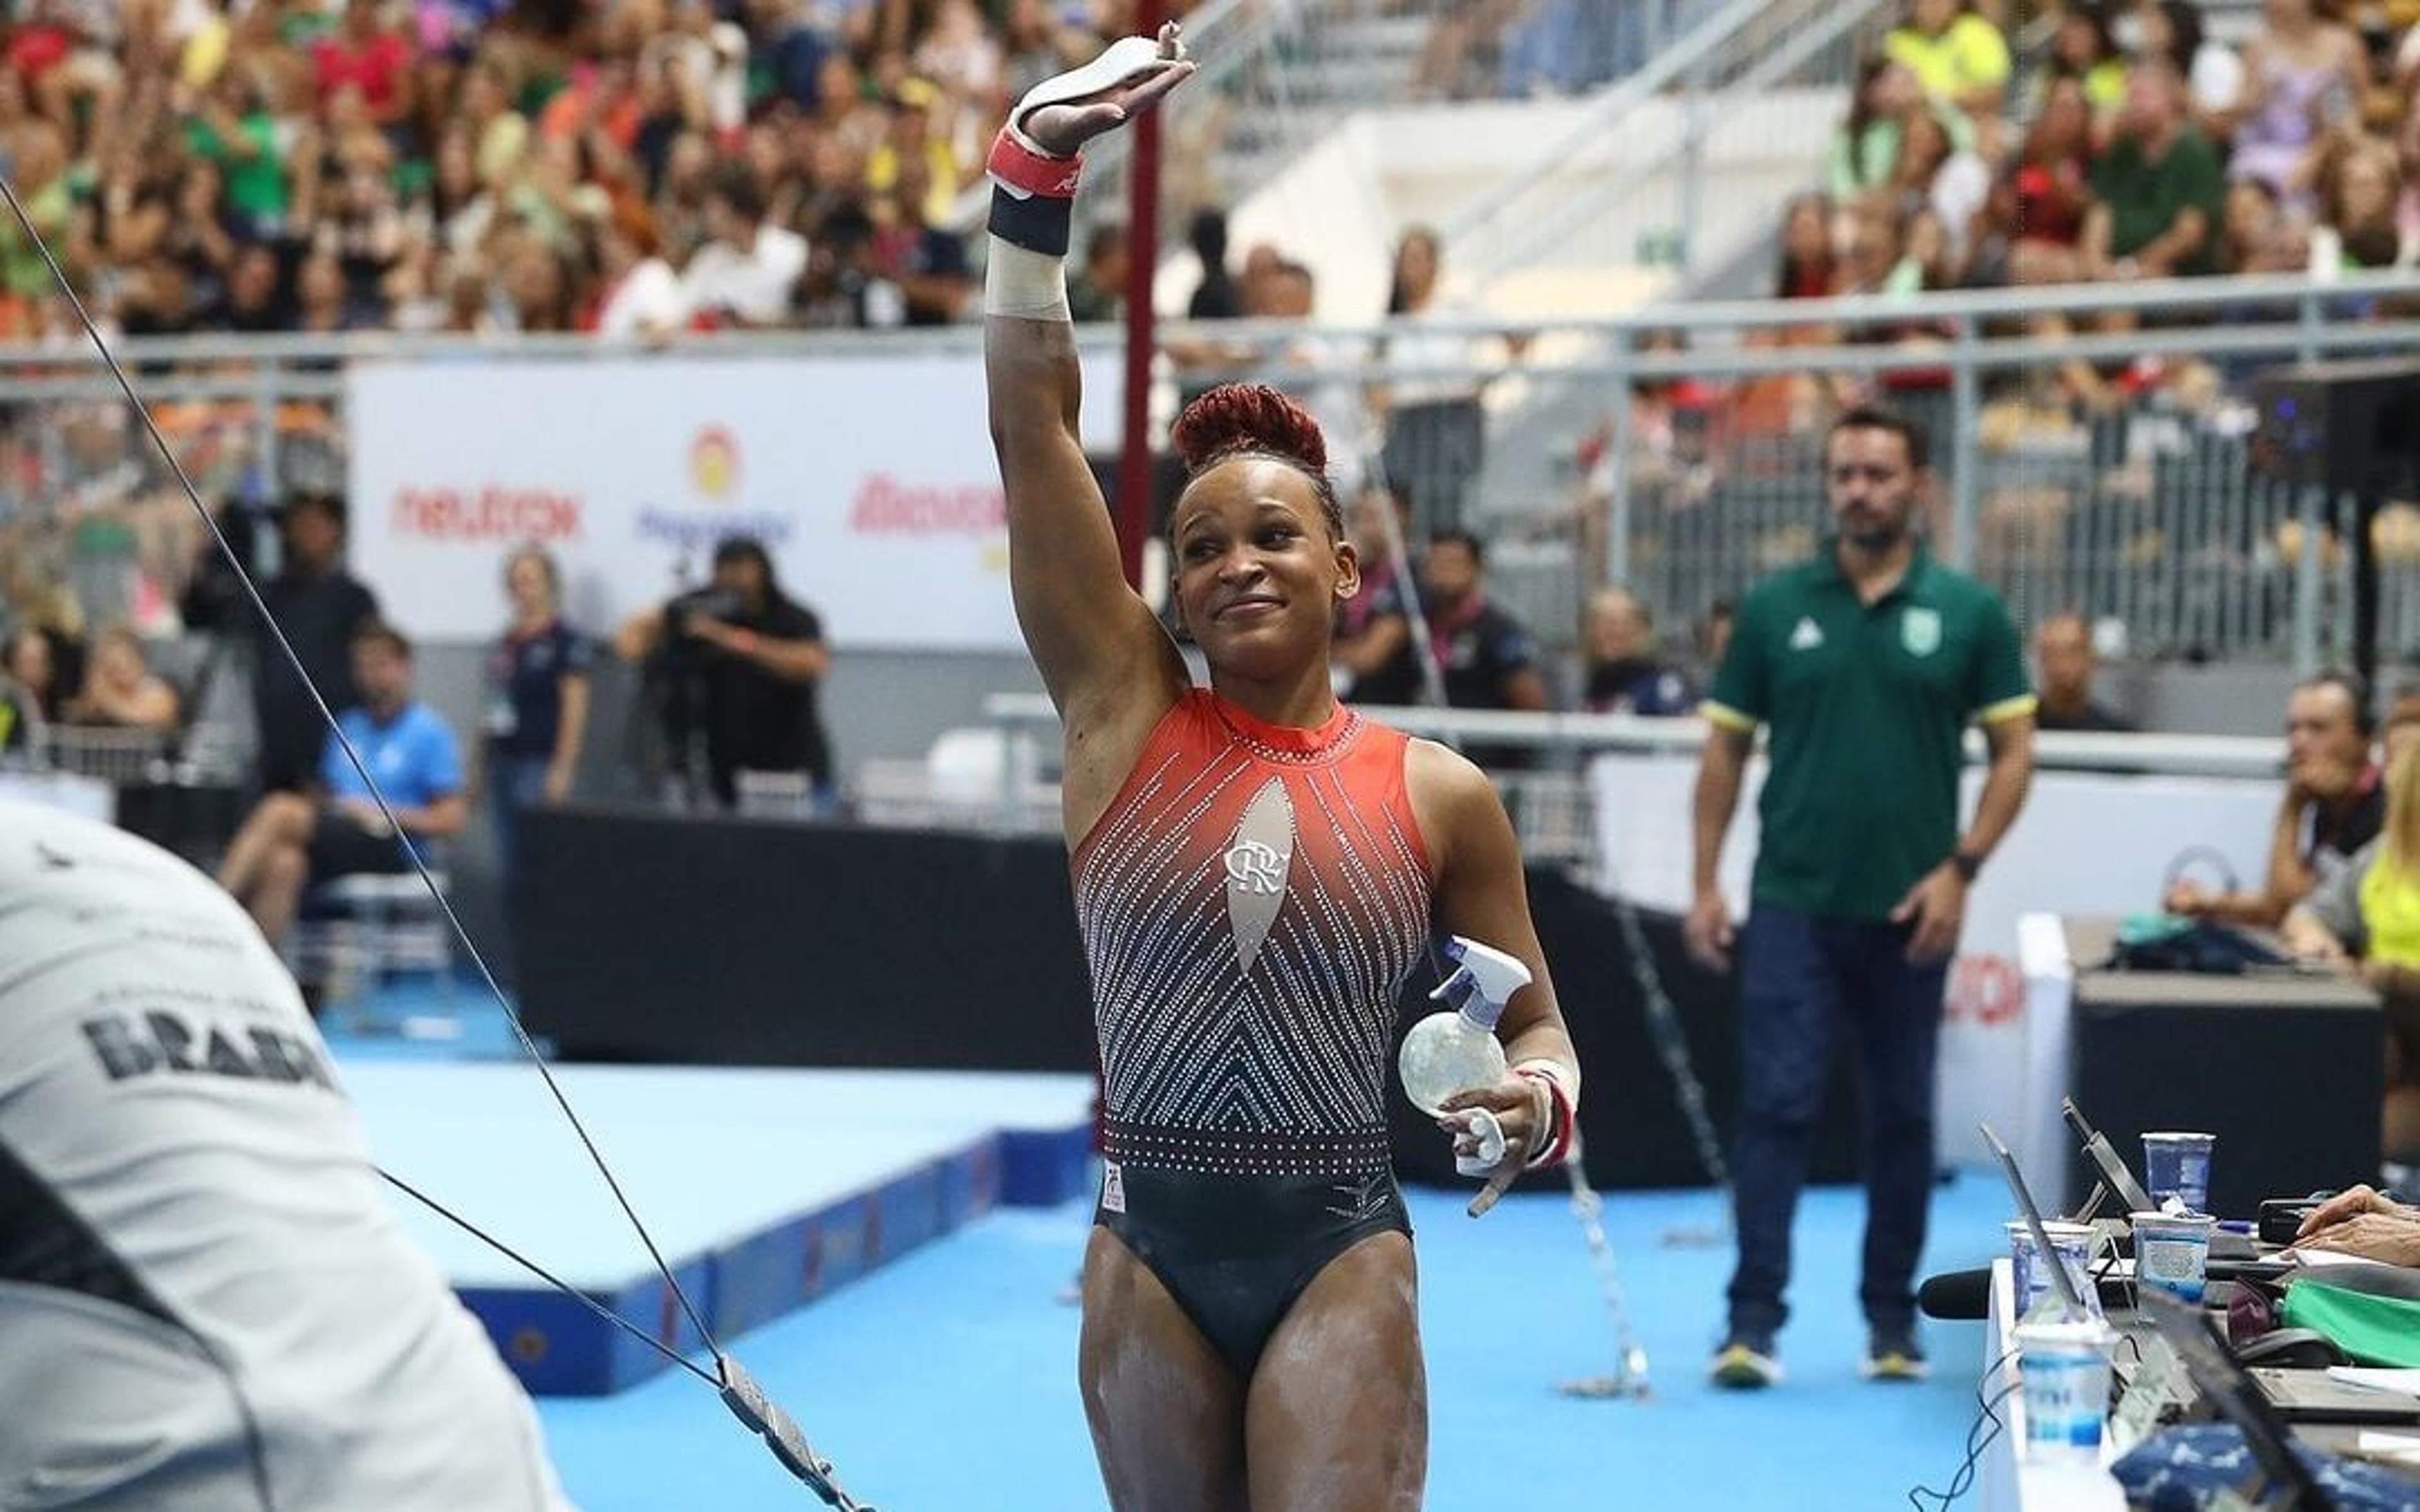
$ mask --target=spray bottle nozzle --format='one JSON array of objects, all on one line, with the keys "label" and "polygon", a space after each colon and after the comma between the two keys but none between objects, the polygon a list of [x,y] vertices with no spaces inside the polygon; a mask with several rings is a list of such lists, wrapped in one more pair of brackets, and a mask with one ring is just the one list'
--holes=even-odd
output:
[{"label": "spray bottle nozzle", "polygon": [[1513,992],[1532,981],[1532,974],[1521,961],[1503,951],[1467,937],[1456,935],[1450,936],[1445,951],[1458,965],[1430,995],[1433,1000],[1454,1001],[1462,1012],[1491,1032]]}]

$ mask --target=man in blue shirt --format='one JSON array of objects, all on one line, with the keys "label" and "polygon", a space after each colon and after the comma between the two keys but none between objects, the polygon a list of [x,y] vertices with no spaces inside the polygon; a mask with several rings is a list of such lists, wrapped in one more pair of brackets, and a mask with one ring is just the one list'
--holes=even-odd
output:
[{"label": "man in blue shirt", "polygon": [[[400,872],[410,866],[395,831],[337,739],[327,740],[314,794],[270,793],[240,829],[220,869],[218,881],[247,909],[271,945],[281,944],[307,886],[354,872]],[[398,630],[374,621],[355,632],[350,648],[353,677],[363,702],[338,716],[339,725],[392,807],[400,832],[427,856],[431,842],[459,833],[467,818],[458,743],[440,715],[411,698],[412,648]]]}]

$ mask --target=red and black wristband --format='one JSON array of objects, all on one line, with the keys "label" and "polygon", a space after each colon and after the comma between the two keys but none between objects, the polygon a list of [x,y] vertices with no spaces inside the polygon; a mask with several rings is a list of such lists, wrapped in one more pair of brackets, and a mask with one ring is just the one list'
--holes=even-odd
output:
[{"label": "red and black wristband", "polygon": [[986,166],[994,185],[988,222],[989,232],[1013,244],[1045,255],[1064,257],[1071,243],[1072,209],[1083,158],[1060,158],[1042,153],[1019,140],[1011,129],[1004,128],[997,134]]}]

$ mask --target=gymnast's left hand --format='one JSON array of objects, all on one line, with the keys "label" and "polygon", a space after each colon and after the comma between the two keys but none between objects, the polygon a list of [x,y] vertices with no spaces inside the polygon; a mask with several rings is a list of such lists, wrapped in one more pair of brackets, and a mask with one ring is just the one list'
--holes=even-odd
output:
[{"label": "gymnast's left hand", "polygon": [[1459,1093],[1446,1102],[1438,1121],[1441,1128],[1454,1136],[1454,1152],[1458,1158],[1480,1154],[1480,1139],[1466,1110],[1484,1108],[1495,1116],[1506,1139],[1503,1157],[1487,1174],[1484,1185],[1467,1208],[1474,1219],[1489,1211],[1524,1171],[1529,1159],[1551,1134],[1553,1122],[1552,1093],[1539,1079],[1509,1073],[1494,1086]]}]

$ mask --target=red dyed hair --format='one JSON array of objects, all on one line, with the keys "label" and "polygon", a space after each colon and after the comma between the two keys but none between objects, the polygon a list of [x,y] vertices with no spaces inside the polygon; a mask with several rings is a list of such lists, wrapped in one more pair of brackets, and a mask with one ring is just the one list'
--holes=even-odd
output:
[{"label": "red dyed hair", "polygon": [[1192,479],[1225,460],[1247,455],[1266,457],[1293,467],[1311,482],[1332,539],[1343,539],[1342,507],[1327,474],[1326,442],[1317,422],[1294,399],[1267,384],[1229,383],[1209,389],[1187,405],[1171,429],[1171,443]]}]

